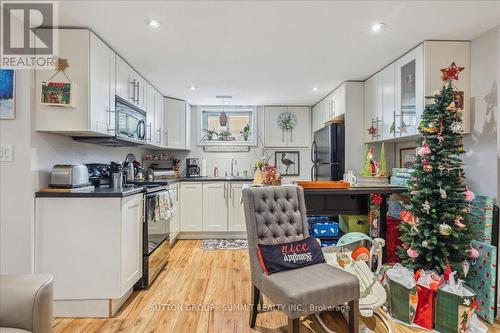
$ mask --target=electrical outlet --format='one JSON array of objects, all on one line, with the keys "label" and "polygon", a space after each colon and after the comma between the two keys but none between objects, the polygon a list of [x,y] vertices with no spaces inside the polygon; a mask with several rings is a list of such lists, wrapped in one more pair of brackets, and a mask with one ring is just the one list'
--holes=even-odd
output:
[{"label": "electrical outlet", "polygon": [[12,162],[13,160],[14,148],[12,144],[0,144],[0,162]]}]

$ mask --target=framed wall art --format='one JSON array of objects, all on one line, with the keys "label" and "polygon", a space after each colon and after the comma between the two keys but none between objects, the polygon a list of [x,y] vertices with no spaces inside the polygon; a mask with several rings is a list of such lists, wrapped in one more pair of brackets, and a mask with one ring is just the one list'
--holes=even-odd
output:
[{"label": "framed wall art", "polygon": [[400,156],[400,163],[399,167],[402,168],[412,168],[414,163],[415,163],[415,155],[416,147],[406,147],[404,148],[400,148],[399,152]]},{"label": "framed wall art", "polygon": [[300,176],[300,151],[275,151],[275,162],[278,173],[283,176]]},{"label": "framed wall art", "polygon": [[15,74],[14,70],[6,69],[0,69],[0,119],[15,119]]},{"label": "framed wall art", "polygon": [[42,82],[41,97],[41,104],[46,105],[61,107],[74,107],[76,100],[76,88],[74,83],[68,82],[63,82],[48,81]]}]

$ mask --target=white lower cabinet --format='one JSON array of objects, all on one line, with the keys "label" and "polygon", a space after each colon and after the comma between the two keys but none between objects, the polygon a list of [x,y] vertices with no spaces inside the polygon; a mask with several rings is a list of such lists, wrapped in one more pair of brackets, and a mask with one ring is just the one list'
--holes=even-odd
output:
[{"label": "white lower cabinet", "polygon": [[180,184],[179,206],[181,215],[180,216],[180,231],[191,231],[195,232],[202,231],[203,225],[203,184],[200,182],[187,182]]},{"label": "white lower cabinet", "polygon": [[142,276],[142,262],[143,252],[136,249],[142,249],[143,243],[142,245],[143,236],[142,232],[143,224],[138,222],[143,220],[143,196],[141,195],[132,196],[123,198],[121,206],[122,214],[121,239],[121,280],[122,290],[129,290]]},{"label": "white lower cabinet", "polygon": [[142,193],[123,198],[63,197],[40,197],[36,199],[35,244],[35,273],[51,274],[54,278],[54,316],[71,317],[111,317],[130,295],[134,284],[142,277],[142,258],[143,250],[142,237],[144,201]]},{"label": "white lower cabinet", "polygon": [[179,232],[205,232],[208,234],[230,232],[236,232],[241,233],[246,231],[245,220],[242,198],[242,189],[245,183],[241,182],[207,181],[205,182],[190,182],[180,183],[178,214],[180,218]]},{"label": "white lower cabinet", "polygon": [[228,188],[229,184],[225,182],[205,182],[203,185],[203,224],[202,231],[228,231],[228,223],[227,219],[228,215],[228,203],[227,199],[228,193]]},{"label": "white lower cabinet", "polygon": [[245,217],[242,196],[242,189],[245,184],[241,183],[231,183],[229,186],[229,192],[228,227],[228,231],[246,231]]}]

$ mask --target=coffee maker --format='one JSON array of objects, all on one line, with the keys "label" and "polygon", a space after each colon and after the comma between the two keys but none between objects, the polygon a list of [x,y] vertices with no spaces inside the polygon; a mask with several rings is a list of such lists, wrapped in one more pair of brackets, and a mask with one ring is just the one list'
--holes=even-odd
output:
[{"label": "coffee maker", "polygon": [[186,159],[186,177],[199,177],[200,175],[200,168],[199,163],[200,165],[200,160],[197,158],[190,158]]}]

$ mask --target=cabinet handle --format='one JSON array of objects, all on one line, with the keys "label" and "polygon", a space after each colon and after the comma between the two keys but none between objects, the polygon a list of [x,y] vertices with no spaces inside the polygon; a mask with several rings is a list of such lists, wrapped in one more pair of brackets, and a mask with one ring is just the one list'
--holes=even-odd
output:
[{"label": "cabinet handle", "polygon": [[136,97],[134,101],[135,103],[139,104],[140,96],[140,91],[139,84],[140,84],[138,80],[136,83],[136,84],[135,88],[137,92]]},{"label": "cabinet handle", "polygon": [[130,83],[130,85],[132,89],[131,91],[133,92],[132,96],[129,97],[129,99],[131,99],[134,103],[136,99],[136,79],[133,79]]},{"label": "cabinet handle", "polygon": [[[115,110],[111,110],[111,108],[110,107],[106,107],[106,110],[108,114],[108,121],[107,125],[108,125],[107,131],[110,132],[114,132],[116,129],[110,125],[112,125],[111,117],[112,113],[114,118],[115,116]],[[116,124],[116,120],[115,118],[115,122]]]},{"label": "cabinet handle", "polygon": [[149,136],[148,141],[151,142],[152,142],[152,130],[151,128],[152,126],[150,122],[146,127],[150,128],[149,129]]},{"label": "cabinet handle", "polygon": [[226,198],[226,183],[224,183],[224,198]]},{"label": "cabinet handle", "polygon": [[161,128],[159,128],[156,130],[158,134],[158,138],[157,143],[160,144],[161,144]]}]

